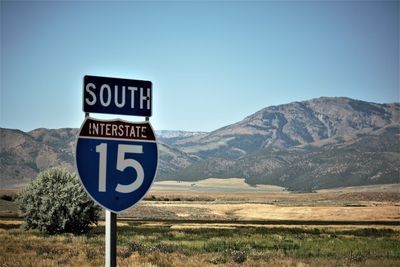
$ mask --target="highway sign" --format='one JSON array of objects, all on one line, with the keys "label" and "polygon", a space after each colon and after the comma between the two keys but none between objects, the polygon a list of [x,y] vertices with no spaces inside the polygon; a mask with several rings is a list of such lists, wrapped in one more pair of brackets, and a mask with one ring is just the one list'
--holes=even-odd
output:
[{"label": "highway sign", "polygon": [[92,76],[84,76],[83,87],[83,111],[89,113],[97,113],[116,114],[151,117],[152,113],[152,84],[150,81],[138,80]]},{"label": "highway sign", "polygon": [[98,204],[111,211],[118,213],[131,207],[142,199],[150,188],[156,174],[158,159],[158,150],[154,132],[149,122],[133,123],[120,120],[99,120],[87,117],[81,127],[78,138],[76,148],[76,164],[79,176],[82,183],[87,192]]}]

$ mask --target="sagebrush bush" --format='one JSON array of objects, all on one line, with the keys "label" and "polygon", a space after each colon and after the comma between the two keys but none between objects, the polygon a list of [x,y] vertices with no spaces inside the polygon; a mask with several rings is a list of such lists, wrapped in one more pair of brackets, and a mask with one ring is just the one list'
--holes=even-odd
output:
[{"label": "sagebrush bush", "polygon": [[85,233],[90,229],[90,225],[98,222],[100,207],[95,204],[88,196],[84,190],[75,174],[70,173],[65,170],[57,168],[54,168],[40,173],[37,178],[18,194],[17,201],[27,228],[38,228],[41,232],[49,234],[54,234],[67,232],[77,234]]}]

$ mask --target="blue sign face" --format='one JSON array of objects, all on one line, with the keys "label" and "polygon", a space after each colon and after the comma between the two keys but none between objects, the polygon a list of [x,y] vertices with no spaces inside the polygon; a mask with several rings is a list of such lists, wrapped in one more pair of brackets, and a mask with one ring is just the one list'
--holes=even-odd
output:
[{"label": "blue sign face", "polygon": [[149,122],[137,123],[131,123],[119,120],[105,121],[86,118],[81,127],[76,147],[76,163],[79,176],[84,187],[90,196],[100,205],[107,209],[118,213],[131,207],[142,199],[150,188],[156,174],[158,159],[158,151],[154,133]]},{"label": "blue sign face", "polygon": [[130,115],[150,117],[152,114],[152,84],[150,81],[138,80],[92,76],[85,76],[83,84],[83,111],[90,113],[98,113],[115,114]]}]

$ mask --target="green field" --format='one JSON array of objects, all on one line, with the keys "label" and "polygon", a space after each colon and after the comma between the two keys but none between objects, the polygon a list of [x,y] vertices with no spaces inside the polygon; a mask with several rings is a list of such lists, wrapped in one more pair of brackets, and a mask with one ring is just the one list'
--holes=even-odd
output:
[{"label": "green field", "polygon": [[[291,227],[231,225],[194,224],[184,227],[177,225],[165,223],[150,224],[133,222],[123,222],[118,227],[118,256],[117,261],[119,266],[381,266],[400,266],[400,233],[398,229],[362,227],[349,229],[337,227]],[[0,266],[101,266],[104,262],[104,226],[95,226],[88,235],[76,236],[69,234],[46,236],[35,230],[25,230],[20,227],[21,222],[2,219],[0,223]]]}]

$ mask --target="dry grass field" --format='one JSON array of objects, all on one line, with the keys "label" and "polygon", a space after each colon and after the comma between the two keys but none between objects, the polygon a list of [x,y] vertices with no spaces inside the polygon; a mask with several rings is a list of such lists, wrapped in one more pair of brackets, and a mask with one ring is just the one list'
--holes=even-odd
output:
[{"label": "dry grass field", "polygon": [[[400,184],[371,186],[323,190],[313,193],[292,193],[275,186],[249,187],[241,178],[224,180],[210,179],[194,183],[174,182],[157,182],[143,201],[131,209],[119,215],[118,234],[118,266],[293,266],[400,266]],[[36,230],[25,230],[21,228],[22,220],[18,218],[18,210],[13,200],[16,190],[0,190],[0,266],[102,266],[104,261],[104,223],[100,221],[87,235],[77,236],[67,234],[51,236],[42,235]]]},{"label": "dry grass field", "polygon": [[[208,179],[193,183],[170,181],[156,182],[143,201],[129,210],[118,215],[122,218],[142,220],[185,220],[250,221],[305,221],[350,221],[363,222],[376,221],[380,222],[391,221],[400,221],[400,184],[366,186],[325,190],[321,190],[314,193],[293,193],[276,186],[265,186],[252,187],[244,183],[244,179],[233,178],[229,179]],[[0,203],[0,217],[12,218],[18,216],[18,210],[14,202],[1,198]],[[15,198],[16,190],[0,190],[0,196],[8,196]]]},{"label": "dry grass field", "polygon": [[[137,266],[141,267],[158,266],[253,266],[371,266],[400,266],[400,231],[388,228],[362,227],[350,228],[346,227],[312,226],[304,227],[245,225],[226,224],[222,225],[205,223],[197,224],[145,223],[125,222],[118,225],[118,239],[117,260],[118,266]],[[102,266],[104,262],[104,225],[95,226],[87,235],[76,236],[69,234],[49,236],[41,234],[36,230],[25,230],[20,227],[21,221],[0,219],[0,266]]]},{"label": "dry grass field", "polygon": [[[317,221],[358,221],[362,222],[375,221],[400,221],[400,184],[381,185],[321,190],[314,193],[294,193],[286,191],[282,188],[271,186],[251,187],[244,183],[243,179],[232,178],[224,180],[218,179],[209,179],[194,183],[169,181],[156,183],[143,202],[120,216],[128,218],[147,219],[198,220],[222,220],[235,221],[272,220]],[[174,190],[166,191],[166,185],[175,186]],[[215,190],[208,190],[211,186]]]}]

